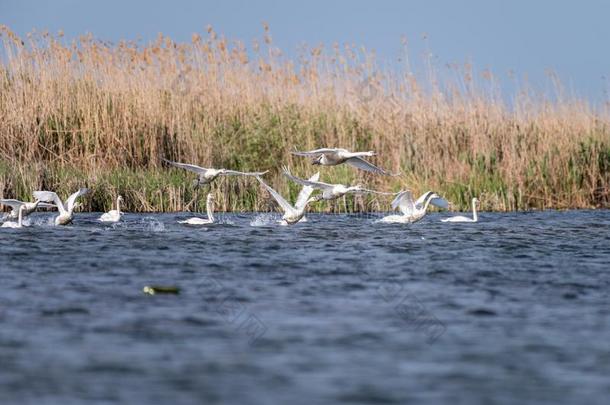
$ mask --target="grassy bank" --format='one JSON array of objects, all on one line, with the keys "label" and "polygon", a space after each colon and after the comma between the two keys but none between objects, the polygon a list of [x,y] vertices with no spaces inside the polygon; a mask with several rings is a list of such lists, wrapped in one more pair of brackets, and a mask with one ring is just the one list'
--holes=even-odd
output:
[{"label": "grassy bank", "polygon": [[[295,195],[298,189],[284,180],[278,170],[285,163],[298,175],[309,176],[315,171],[307,160],[290,156],[290,150],[332,146],[379,152],[374,162],[389,170],[403,172],[399,178],[374,176],[345,167],[322,168],[322,179],[331,182],[361,182],[374,189],[393,191],[408,187],[419,193],[433,188],[463,209],[472,196],[479,196],[484,210],[605,207],[610,203],[610,113],[607,107],[592,108],[583,100],[563,95],[558,84],[552,99],[523,88],[508,106],[493,74],[475,75],[468,66],[456,67],[451,80],[441,80],[431,68],[423,82],[409,71],[381,70],[370,53],[353,47],[305,48],[295,60],[286,59],[273,45],[267,29],[262,40],[246,49],[245,45],[220,38],[210,29],[204,37],[195,34],[190,43],[177,43],[163,36],[146,46],[127,42],[112,45],[87,36],[70,43],[59,35],[37,34],[21,39],[4,27],[2,33],[4,61],[0,65],[0,195],[30,200],[32,189],[50,189],[66,195],[84,185],[94,191],[85,201],[87,209],[108,210],[116,193],[122,193],[129,211],[176,211],[203,207],[204,195],[195,194],[188,173],[163,166],[159,157],[239,170],[272,170],[265,178],[281,192]],[[270,200],[252,178],[221,179],[214,186],[222,210],[267,210]],[[387,199],[357,197],[347,201],[349,210],[387,209]],[[345,209],[342,205],[317,205],[321,209]]]}]

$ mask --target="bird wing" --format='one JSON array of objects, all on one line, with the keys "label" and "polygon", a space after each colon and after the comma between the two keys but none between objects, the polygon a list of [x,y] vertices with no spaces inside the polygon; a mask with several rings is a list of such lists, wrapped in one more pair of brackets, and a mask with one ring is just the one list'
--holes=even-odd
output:
[{"label": "bird wing", "polygon": [[384,175],[393,176],[397,176],[398,174],[390,173],[376,166],[360,157],[351,157],[346,160],[346,164],[347,163],[352,166],[366,171]]},{"label": "bird wing", "polygon": [[306,180],[293,176],[287,167],[284,167],[283,170],[284,175],[293,181],[304,186],[308,186],[317,189],[325,190],[328,189],[333,189],[334,185],[318,181]]},{"label": "bird wing", "polygon": [[[312,186],[303,186],[297,197],[295,205],[296,209],[302,209],[306,204],[309,198],[314,190]],[[318,181],[320,173],[318,172],[311,177],[307,180],[315,182]]]},{"label": "bird wing", "polygon": [[312,156],[317,156],[322,154],[331,153],[335,153],[339,151],[341,149],[333,148],[320,148],[322,149],[317,149],[309,151],[292,151],[291,154],[298,156],[303,156],[307,157]]},{"label": "bird wing", "polygon": [[61,200],[55,192],[47,191],[33,191],[33,195],[35,199],[45,202],[53,202],[61,213],[67,213],[66,208]]},{"label": "bird wing", "polygon": [[428,191],[420,196],[415,202],[415,206],[421,208],[423,208],[423,206],[425,202],[429,195],[433,193],[432,191]]},{"label": "bird wing", "polygon": [[90,190],[86,188],[81,188],[76,192],[69,196],[68,200],[66,202],[66,207],[68,212],[72,212],[77,198],[88,193]]},{"label": "bird wing", "polygon": [[261,178],[257,176],[257,180],[261,183],[274,198],[280,206],[285,212],[289,212],[291,213],[296,211],[294,207],[287,201],[276,191],[265,183]]},{"label": "bird wing", "polygon": [[364,193],[368,193],[382,195],[397,195],[397,193],[387,192],[383,192],[374,190],[366,189],[362,189],[361,192]]},{"label": "bird wing", "polygon": [[253,176],[261,176],[269,172],[267,171],[269,170],[262,172],[243,172],[225,169],[222,169],[220,173],[222,175],[232,175]]},{"label": "bird wing", "polygon": [[415,210],[415,206],[412,194],[410,190],[406,190],[398,193],[397,197],[392,201],[391,205],[393,209],[399,208],[401,212],[405,215],[411,215]]},{"label": "bird wing", "polygon": [[163,161],[173,166],[193,172],[199,174],[204,174],[209,170],[208,168],[204,168],[196,165],[177,162],[175,162],[162,158]]},{"label": "bird wing", "polygon": [[0,199],[0,204],[6,205],[10,206],[13,210],[18,211],[20,206],[24,205],[25,203],[21,201],[14,199]]},{"label": "bird wing", "polygon": [[440,197],[436,198],[432,198],[429,203],[439,208],[446,209],[450,208],[449,207],[449,203],[446,199]]},{"label": "bird wing", "polygon": [[[441,197],[437,196],[430,199],[430,204],[431,204],[439,208],[445,209],[449,209],[449,202],[445,199]],[[419,208],[423,208],[426,200],[431,194],[436,194],[432,191],[428,191],[420,196],[415,203],[415,206]]]}]

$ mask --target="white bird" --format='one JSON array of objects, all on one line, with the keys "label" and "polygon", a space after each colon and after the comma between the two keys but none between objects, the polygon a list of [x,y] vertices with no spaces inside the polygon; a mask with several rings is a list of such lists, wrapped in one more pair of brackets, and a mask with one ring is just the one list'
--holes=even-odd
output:
[{"label": "white bird", "polygon": [[37,200],[34,202],[24,202],[14,199],[0,199],[0,204],[11,206],[12,210],[10,212],[5,214],[2,219],[4,220],[11,219],[17,219],[20,207],[24,207],[22,215],[27,216],[33,212],[39,207],[43,208],[47,208],[56,207],[52,204],[48,204]]},{"label": "white bird", "polygon": [[22,224],[23,214],[25,211],[25,205],[21,205],[18,209],[18,221],[16,222],[4,222],[1,227],[4,228],[22,228]]},{"label": "white bird", "polygon": [[384,175],[396,176],[399,174],[392,174],[382,169],[363,159],[363,157],[369,157],[376,156],[375,151],[359,152],[351,152],[345,149],[337,148],[322,148],[309,151],[295,151],[291,152],[293,155],[313,158],[311,163],[315,165],[333,166],[345,163],[362,170]]},{"label": "white bird", "polygon": [[472,201],[472,207],[473,217],[471,218],[463,216],[455,216],[440,220],[443,222],[478,222],[478,216],[476,206],[479,202],[478,198],[473,198]]},{"label": "white bird", "polygon": [[35,191],[33,194],[35,198],[45,202],[49,202],[53,201],[59,210],[59,215],[55,219],[55,225],[66,225],[72,222],[73,216],[73,212],[75,208],[76,199],[79,197],[88,193],[90,189],[82,188],[80,190],[70,195],[65,204],[61,200],[55,192],[47,191]]},{"label": "white bird", "polygon": [[403,215],[393,215],[387,216],[379,220],[379,222],[386,223],[413,223],[422,219],[426,214],[429,205],[431,204],[440,208],[447,209],[448,207],[448,201],[441,197],[436,193],[429,191],[420,196],[417,201],[413,201],[413,197],[410,190],[399,192],[398,194],[391,204],[393,209],[399,208]]},{"label": "white bird", "polygon": [[198,175],[198,179],[194,180],[193,183],[195,187],[212,183],[218,176],[238,175],[243,176],[261,176],[267,173],[269,171],[259,172],[243,172],[225,169],[204,168],[196,165],[176,162],[165,159],[161,159],[165,162],[173,166],[193,172]]},{"label": "white bird", "polygon": [[214,213],[215,199],[214,194],[210,193],[207,195],[206,204],[207,218],[202,218],[196,217],[188,218],[187,220],[177,221],[182,224],[195,225],[202,225],[211,224],[215,222]]},{"label": "white bird", "polygon": [[108,212],[101,215],[98,219],[100,222],[115,223],[121,220],[122,213],[120,210],[120,204],[123,200],[122,196],[118,195],[116,202],[116,210],[111,210]]},{"label": "white bird", "polygon": [[288,168],[284,167],[283,170],[284,175],[293,181],[299,184],[321,190],[322,194],[316,196],[310,199],[309,202],[314,202],[322,200],[333,200],[341,197],[348,193],[361,194],[370,193],[390,195],[394,195],[394,193],[385,193],[366,189],[360,184],[353,186],[347,186],[340,184],[331,184],[318,181],[306,180],[293,176],[290,172]]},{"label": "white bird", "polygon": [[[276,191],[265,183],[261,178],[257,176],[257,180],[262,184],[273,197],[284,212],[282,220],[289,225],[299,222],[304,216],[306,207],[309,201],[309,197],[313,191],[313,187],[307,185],[302,188],[297,198],[295,205],[293,206]],[[309,181],[317,181],[319,178],[319,172],[309,178]]]}]

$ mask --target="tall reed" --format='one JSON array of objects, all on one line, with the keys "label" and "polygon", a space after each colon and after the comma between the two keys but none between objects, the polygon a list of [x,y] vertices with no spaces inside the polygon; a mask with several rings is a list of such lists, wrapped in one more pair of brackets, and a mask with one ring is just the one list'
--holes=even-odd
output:
[{"label": "tall reed", "polygon": [[[454,80],[441,79],[433,68],[422,81],[410,69],[381,69],[371,52],[351,46],[303,48],[295,59],[288,59],[273,44],[267,26],[262,40],[249,46],[220,37],[210,28],[204,37],[194,33],[191,43],[177,43],[161,35],[146,46],[124,40],[114,45],[86,35],[70,43],[61,34],[33,33],[22,39],[2,26],[3,56],[0,66],[0,195],[30,200],[32,189],[54,189],[65,195],[83,185],[93,189],[87,209],[101,210],[110,207],[116,193],[124,194],[128,211],[171,211],[197,208],[203,197],[190,187],[190,174],[163,166],[160,157],[214,167],[225,167],[240,170],[271,170],[266,179],[281,192],[295,195],[299,189],[283,180],[278,168],[285,163],[298,175],[309,176],[316,170],[306,159],[291,156],[290,150],[330,146],[379,152],[373,161],[388,170],[403,172],[399,178],[374,176],[346,167],[322,168],[322,180],[365,183],[370,188],[395,191],[409,187],[416,192],[433,189],[446,196],[459,208],[465,208],[472,196],[480,196],[484,209],[505,210],[540,208],[584,208],[608,206],[610,175],[610,115],[607,106],[593,108],[584,100],[560,93],[544,96],[524,88],[519,90],[509,105],[490,71],[478,76],[468,66],[455,68]],[[221,210],[262,210],[269,206],[268,197],[251,178],[229,178],[214,184]],[[357,197],[344,204],[318,205],[322,210],[374,210],[387,208],[387,200]]]}]

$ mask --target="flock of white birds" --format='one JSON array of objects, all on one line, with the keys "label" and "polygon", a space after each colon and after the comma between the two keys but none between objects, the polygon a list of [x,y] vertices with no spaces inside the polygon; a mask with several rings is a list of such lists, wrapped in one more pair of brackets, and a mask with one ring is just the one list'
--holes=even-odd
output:
[{"label": "flock of white birds", "polygon": [[[220,176],[254,176],[276,201],[283,212],[281,223],[291,225],[303,220],[308,204],[323,200],[335,200],[347,194],[374,194],[395,196],[391,204],[392,208],[400,211],[402,215],[390,215],[379,219],[380,223],[413,223],[423,219],[430,205],[445,209],[449,208],[449,202],[433,191],[428,191],[415,200],[410,189],[396,193],[382,192],[368,189],[359,184],[348,186],[341,184],[326,183],[319,180],[319,172],[307,179],[302,179],[293,175],[287,167],[283,167],[283,173],[290,180],[303,186],[294,205],[289,202],[275,190],[263,181],[262,176],[268,172],[243,172],[225,169],[206,168],[191,164],[175,162],[163,159],[169,165],[196,173],[198,177],[193,183],[195,187],[208,185]],[[20,228],[24,226],[23,218],[40,208],[57,208],[58,214],[54,220],[55,225],[65,225],[72,222],[74,210],[79,206],[77,199],[90,191],[86,188],[81,188],[63,202],[55,192],[47,191],[33,191],[35,202],[24,202],[13,199],[0,199],[0,204],[11,207],[11,211],[5,214],[2,219],[2,228]],[[345,149],[335,148],[324,148],[305,152],[294,151],[293,155],[311,158],[314,165],[331,166],[346,164],[362,170],[382,175],[397,176],[374,165],[363,158],[375,156],[375,152],[351,152]],[[215,197],[209,192],[206,202],[207,218],[194,217],[178,222],[189,225],[207,225],[215,222],[214,215]],[[107,223],[115,223],[121,221],[122,213],[119,207],[124,198],[117,196],[116,208],[100,216],[99,221]],[[477,208],[478,198],[472,198],[472,217],[458,216],[442,219],[443,222],[478,222]],[[315,190],[321,191],[318,195],[310,197]]]}]

